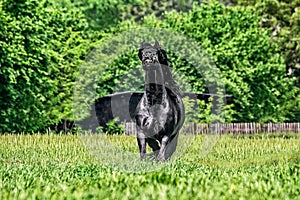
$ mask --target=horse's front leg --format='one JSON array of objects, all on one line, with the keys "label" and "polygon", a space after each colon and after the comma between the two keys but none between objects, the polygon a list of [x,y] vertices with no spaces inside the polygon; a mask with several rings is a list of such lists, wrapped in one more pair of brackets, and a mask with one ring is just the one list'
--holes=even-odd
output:
[{"label": "horse's front leg", "polygon": [[146,152],[146,139],[145,134],[141,131],[143,130],[138,130],[137,133],[137,140],[139,148],[140,153],[140,157],[142,160],[145,156]]},{"label": "horse's front leg", "polygon": [[170,137],[168,136],[163,136],[162,141],[161,139],[161,144],[159,152],[157,156],[157,160],[162,161],[163,161],[167,158],[165,158],[165,153],[168,142]]}]

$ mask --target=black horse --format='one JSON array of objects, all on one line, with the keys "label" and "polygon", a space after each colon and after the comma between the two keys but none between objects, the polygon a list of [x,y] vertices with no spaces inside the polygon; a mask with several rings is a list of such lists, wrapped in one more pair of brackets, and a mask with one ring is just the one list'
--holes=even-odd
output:
[{"label": "black horse", "polygon": [[166,160],[170,158],[176,149],[179,132],[184,122],[185,115],[184,114],[184,106],[181,98],[182,94],[173,79],[168,64],[167,56],[165,50],[161,48],[157,41],[156,41],[153,47],[150,43],[143,42],[138,53],[139,58],[142,62],[142,66],[145,73],[145,89],[144,94],[136,109],[135,116],[137,127],[137,140],[140,152],[141,159],[145,158],[146,154],[146,146],[147,142],[154,152],[146,155],[155,156],[157,160]]}]

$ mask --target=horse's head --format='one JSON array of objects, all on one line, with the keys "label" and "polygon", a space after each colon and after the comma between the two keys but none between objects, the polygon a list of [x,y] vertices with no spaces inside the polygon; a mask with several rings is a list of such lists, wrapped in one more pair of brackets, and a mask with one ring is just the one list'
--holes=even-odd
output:
[{"label": "horse's head", "polygon": [[144,70],[157,70],[160,65],[158,64],[166,64],[167,66],[167,58],[166,53],[159,45],[157,41],[156,41],[153,47],[150,43],[144,42],[142,42],[141,47],[139,50],[138,54],[139,58],[142,61],[142,65]]}]

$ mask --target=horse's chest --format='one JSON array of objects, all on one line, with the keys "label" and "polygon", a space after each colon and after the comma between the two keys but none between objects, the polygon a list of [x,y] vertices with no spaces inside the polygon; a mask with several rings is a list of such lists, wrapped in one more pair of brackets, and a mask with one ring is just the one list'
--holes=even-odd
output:
[{"label": "horse's chest", "polygon": [[172,121],[173,117],[174,114],[172,109],[171,104],[167,98],[165,99],[161,102],[156,104],[150,105],[149,104],[146,98],[142,98],[137,114],[137,118],[139,126],[147,133],[147,132],[151,134],[151,135],[156,134],[164,130],[167,125]]},{"label": "horse's chest", "polygon": [[164,125],[166,122],[168,118],[171,114],[170,111],[169,102],[163,102],[163,104],[156,104],[150,107],[148,111],[150,116],[154,116],[152,117],[155,118],[159,124]]}]

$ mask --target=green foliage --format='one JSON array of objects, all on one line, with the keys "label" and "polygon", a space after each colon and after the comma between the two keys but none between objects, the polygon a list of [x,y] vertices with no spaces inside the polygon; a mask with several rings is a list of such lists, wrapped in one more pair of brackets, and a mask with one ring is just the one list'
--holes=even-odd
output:
[{"label": "green foliage", "polygon": [[96,0],[82,0],[78,1],[68,0],[54,0],[60,5],[65,8],[70,9],[78,8],[84,15],[89,25],[89,29],[96,31],[100,31],[105,30],[108,32],[116,26],[129,15],[132,5],[140,5],[144,3],[143,1],[139,0],[100,0],[102,1]]},{"label": "green foliage", "polygon": [[[121,172],[110,166],[100,162],[90,154],[82,143],[80,136],[62,135],[5,135],[0,137],[0,199],[115,199],[254,199],[296,199],[300,196],[299,135],[289,139],[282,137],[271,138],[266,135],[260,135],[256,138],[247,138],[243,136],[221,136],[212,152],[204,158],[200,156],[205,137],[199,136],[193,138],[193,144],[181,158],[156,171],[145,173],[131,173]],[[133,156],[139,157],[135,138],[126,136],[107,136],[111,142],[119,147],[135,153]],[[111,160],[115,159],[112,152]]]},{"label": "green foliage", "polygon": [[[165,20],[159,21],[152,17],[145,18],[145,26],[163,27],[178,31],[196,40],[201,47],[206,50],[221,71],[223,79],[225,82],[226,93],[233,95],[234,111],[233,121],[242,121],[247,122],[251,121],[262,122],[272,121],[276,122],[286,120],[286,112],[281,109],[290,96],[289,92],[294,91],[292,88],[293,81],[286,78],[284,60],[280,53],[279,47],[269,39],[269,31],[261,28],[259,19],[257,15],[253,14],[253,10],[244,8],[229,7],[225,7],[218,3],[213,1],[212,3],[204,4],[200,7],[195,7],[190,13],[183,13],[171,12],[165,14]],[[192,70],[185,65],[187,73]],[[184,66],[177,65],[173,65],[180,68]]]},{"label": "green foliage", "polygon": [[117,57],[109,66],[105,68],[98,82],[97,91],[100,96],[106,95],[115,92],[130,91],[142,91],[144,83],[144,73],[141,67],[140,61],[137,55],[137,51],[129,51],[122,54]]},{"label": "green foliage", "polygon": [[[204,3],[199,7],[195,6],[189,13],[179,13],[175,11],[165,13],[164,19],[160,20],[153,16],[145,17],[142,24],[148,27],[165,28],[176,31],[189,37],[197,41],[198,45],[206,51],[221,72],[222,79],[225,84],[226,93],[232,96],[232,104],[227,105],[226,121],[253,122],[274,122],[291,121],[290,117],[295,116],[294,111],[290,109],[294,104],[287,105],[286,102],[297,94],[296,90],[293,86],[293,79],[286,79],[284,58],[280,53],[280,47],[270,39],[270,31],[261,27],[260,18],[254,14],[252,9],[235,7],[225,7],[214,1],[210,3]],[[191,62],[177,52],[172,52],[167,49],[169,63],[173,69],[175,78],[184,91],[187,90],[200,93],[207,92],[214,92],[209,90],[208,80],[214,80],[215,72],[203,69],[200,73]],[[116,59],[112,65],[106,69],[105,75],[100,78],[98,92],[102,96],[116,90],[115,86],[119,84],[119,79],[139,64],[136,52],[127,52]],[[125,31],[132,28],[138,28],[138,24],[126,22],[120,25],[120,30]],[[130,80],[125,83],[123,89],[127,88],[134,89],[129,85]],[[189,54],[193,56],[193,49],[181,46],[180,48],[189,49]],[[185,87],[183,82],[187,82],[190,87]],[[202,77],[206,75],[206,80]],[[180,75],[183,74],[184,78]]]},{"label": "green foliage", "polygon": [[193,2],[197,2],[201,3],[201,1],[197,0],[171,0],[173,1],[167,0],[143,0],[139,3],[130,5],[129,8],[130,12],[126,14],[124,19],[132,19],[137,22],[139,22],[144,19],[143,18],[147,16],[152,15],[158,18],[162,19],[163,17],[164,12],[168,11],[175,10],[179,12],[186,12],[192,9],[193,5]]},{"label": "green foliage", "polygon": [[[201,46],[211,57],[218,67],[222,72],[223,79],[226,83],[226,93],[232,95],[233,104],[227,105],[227,109],[226,121],[238,121],[248,122],[252,121],[261,122],[269,122],[298,121],[299,117],[297,113],[299,102],[295,96],[299,96],[296,88],[293,88],[294,80],[286,78],[286,61],[283,56],[280,44],[272,40],[270,42],[271,31],[263,28],[262,21],[257,15],[253,14],[256,10],[250,8],[234,7],[225,7],[215,1],[208,3],[202,2],[201,7],[188,5],[186,10],[179,10],[185,7],[178,1],[155,1],[141,1],[136,4],[131,4],[131,12],[125,19],[133,19],[137,21],[143,18],[142,26],[146,26],[171,29],[184,34],[197,41]],[[128,72],[139,64],[136,52],[127,52],[125,56],[124,53],[111,64],[100,78],[98,88],[98,95],[102,96],[111,92],[129,90],[141,90],[135,87],[139,81],[135,76],[130,76]],[[197,73],[194,66],[179,55],[167,50],[171,65],[177,73],[184,73],[189,84],[192,85],[192,91],[201,93],[208,92],[206,84],[201,74]],[[127,21],[120,24],[120,29],[115,28],[113,32],[125,31],[139,26],[131,21]],[[224,1],[224,3],[234,4],[238,4],[238,1]],[[187,13],[179,13],[174,10],[181,11],[191,11]],[[263,8],[273,5],[271,1]],[[124,84],[120,84],[121,78]],[[126,81],[123,76],[127,76]],[[135,80],[130,82],[130,78]],[[135,85],[131,86],[134,81]],[[187,4],[191,4],[190,0]],[[162,16],[165,11],[167,12]]]},{"label": "green foliage", "polygon": [[212,115],[211,111],[212,107],[212,102],[206,103],[202,100],[197,100],[186,97],[187,98],[183,98],[184,105],[185,109],[185,122],[190,123],[198,123],[200,122],[205,123],[210,123],[212,120]]},{"label": "green foliage", "polygon": [[[279,45],[281,55],[285,57],[286,72],[289,77],[294,77],[296,80],[293,85],[297,88],[298,92],[291,96],[289,102],[282,108],[288,110],[289,116],[288,121],[299,121],[300,117],[299,112],[299,99],[300,91],[299,87],[300,83],[300,27],[300,0],[283,1],[285,0],[261,0],[255,1],[237,0],[236,3],[238,6],[247,7],[253,8],[254,11],[261,16],[261,27],[268,28],[271,32],[270,37],[273,41]],[[290,108],[294,107],[294,109]]]},{"label": "green foliage", "polygon": [[[201,7],[191,4],[198,1],[180,1],[118,0],[110,1],[82,0],[78,1],[68,0],[23,0],[19,1],[3,0],[0,5],[0,132],[28,132],[39,131],[67,120],[73,120],[72,105],[72,95],[77,72],[90,49],[115,36],[111,34],[144,26],[162,28],[176,31],[193,39],[209,54],[221,72],[222,79],[225,83],[226,93],[232,95],[232,100],[227,107],[226,121],[255,122],[264,122],[299,121],[300,116],[299,61],[299,11],[299,0],[288,1],[267,0],[253,1],[235,0],[222,2],[239,5],[238,7],[225,7],[215,1],[201,2]],[[111,62],[98,79],[97,87],[98,97],[114,92],[128,90],[142,90],[141,71],[130,71],[140,65],[135,48],[121,54]],[[203,76],[214,77],[211,72],[198,73],[192,63],[177,52],[172,52],[167,49],[171,67],[175,78],[184,91],[202,92],[210,92]],[[205,111],[196,118],[209,123],[209,112]],[[296,78],[287,79],[285,73],[291,69],[290,77]],[[86,75],[86,79],[97,75]],[[193,54],[192,48],[189,53]]]},{"label": "green foliage", "polygon": [[106,132],[106,133],[110,135],[115,134],[122,134],[124,133],[124,129],[125,129],[123,125],[121,124],[119,124],[119,120],[120,119],[116,118],[112,120],[107,123],[108,128]]},{"label": "green foliage", "polygon": [[85,20],[79,10],[68,10],[60,8],[54,3],[50,1],[25,0],[21,1],[3,0],[0,9],[0,16],[1,20],[0,33],[0,78],[1,82],[0,93],[0,119],[1,123],[0,128],[0,132],[28,132],[40,130],[57,123],[64,118],[71,118],[71,98],[73,82],[81,60],[86,53],[87,47],[87,42],[82,35],[87,25]]}]

